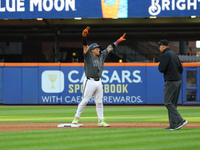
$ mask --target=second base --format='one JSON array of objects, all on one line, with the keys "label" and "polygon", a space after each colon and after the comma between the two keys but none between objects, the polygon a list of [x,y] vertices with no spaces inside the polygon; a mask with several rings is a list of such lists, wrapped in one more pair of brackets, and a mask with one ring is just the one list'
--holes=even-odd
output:
[{"label": "second base", "polygon": [[59,124],[58,127],[79,127],[83,126],[83,124]]}]

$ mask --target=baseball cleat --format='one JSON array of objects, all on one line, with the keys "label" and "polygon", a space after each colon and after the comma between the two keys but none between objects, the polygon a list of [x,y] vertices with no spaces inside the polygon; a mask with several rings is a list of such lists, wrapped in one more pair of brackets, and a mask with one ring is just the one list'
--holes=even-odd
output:
[{"label": "baseball cleat", "polygon": [[184,120],[179,123],[177,125],[174,129],[175,130],[177,130],[181,128],[187,124],[189,122],[185,120]]},{"label": "baseball cleat", "polygon": [[101,127],[109,127],[111,126],[104,121],[100,121],[102,122],[98,123],[98,126]]},{"label": "baseball cleat", "polygon": [[73,121],[72,120],[72,124],[77,124],[79,120],[79,119],[75,117]]}]

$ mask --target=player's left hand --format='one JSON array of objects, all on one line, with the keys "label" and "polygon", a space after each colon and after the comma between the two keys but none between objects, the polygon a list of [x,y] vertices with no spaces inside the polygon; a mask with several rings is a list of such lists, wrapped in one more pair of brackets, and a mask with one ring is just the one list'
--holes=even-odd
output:
[{"label": "player's left hand", "polygon": [[126,33],[125,33],[117,40],[119,43],[126,40],[125,37]]}]

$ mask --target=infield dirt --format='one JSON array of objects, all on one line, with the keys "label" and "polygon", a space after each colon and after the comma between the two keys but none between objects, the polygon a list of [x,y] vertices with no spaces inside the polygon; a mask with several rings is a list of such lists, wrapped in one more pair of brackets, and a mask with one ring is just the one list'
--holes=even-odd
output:
[{"label": "infield dirt", "polygon": [[[57,129],[64,129],[56,127],[60,124],[65,124],[63,123],[0,123],[0,132],[7,132],[18,131],[35,130],[40,130]],[[78,127],[81,128],[165,128],[169,126],[169,124],[167,123],[153,123],[149,122],[147,123],[109,123],[110,127],[98,127],[97,123],[82,123],[83,125],[83,127]],[[200,123],[188,123],[187,125],[182,128],[200,128]],[[65,127],[65,129],[73,129],[70,127]],[[73,128],[76,129],[78,128]]]}]

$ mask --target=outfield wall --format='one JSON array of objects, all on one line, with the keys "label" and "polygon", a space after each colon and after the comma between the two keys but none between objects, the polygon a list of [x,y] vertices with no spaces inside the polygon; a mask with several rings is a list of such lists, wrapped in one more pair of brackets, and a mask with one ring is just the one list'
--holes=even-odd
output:
[{"label": "outfield wall", "polygon": [[[73,104],[77,104],[81,101],[82,85],[85,76],[84,71],[84,63],[0,63],[0,101],[4,104]],[[101,80],[102,80],[104,92],[104,104],[117,104],[124,105],[132,104],[136,105],[141,104],[163,104],[163,94],[164,82],[163,75],[158,70],[158,63],[105,63],[104,69]],[[200,104],[200,63],[183,63],[184,68],[182,86],[178,103],[181,104],[192,104],[196,105]],[[196,80],[193,87],[188,87],[187,71],[191,71],[195,72]],[[196,92],[196,96],[194,101],[188,101],[187,93],[191,93],[190,91]],[[89,104],[94,104],[94,99],[89,100]]]}]

